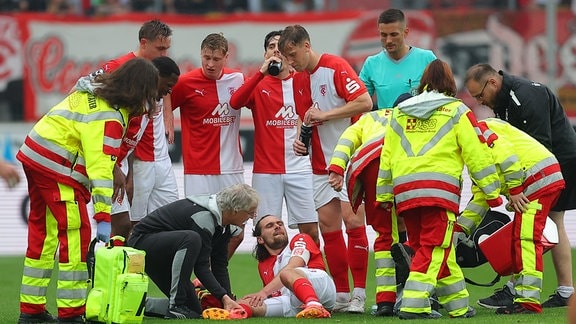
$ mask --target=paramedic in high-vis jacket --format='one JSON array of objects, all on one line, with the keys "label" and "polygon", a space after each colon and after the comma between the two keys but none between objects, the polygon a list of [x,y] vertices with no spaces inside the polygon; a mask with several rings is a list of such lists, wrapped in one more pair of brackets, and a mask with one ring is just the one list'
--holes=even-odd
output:
[{"label": "paramedic in high-vis jacket", "polygon": [[35,125],[17,154],[26,175],[30,200],[30,211],[28,221],[28,241],[20,294],[20,317],[18,323],[56,322],[55,318],[46,310],[46,295],[54,265],[55,254],[59,257],[57,294],[58,322],[83,322],[88,277],[86,262],[86,255],[91,238],[91,226],[86,204],[92,199],[96,221],[109,221],[113,192],[113,168],[124,131],[130,117],[146,113],[145,107],[154,107],[158,90],[158,71],[150,61],[135,59],[112,74],[97,76],[98,87],[93,93],[75,91],[54,107]]},{"label": "paramedic in high-vis jacket", "polygon": [[[387,213],[384,209],[376,207],[376,181],[378,176],[380,156],[386,129],[392,112],[392,108],[381,108],[381,109],[364,114],[357,122],[351,125],[342,133],[336,146],[329,165],[329,182],[334,190],[341,191],[346,180],[348,198],[355,213],[363,202],[365,209],[365,222],[372,227],[377,234],[373,244],[375,264],[376,288],[376,299],[377,309],[373,315],[378,316],[392,316],[397,296],[397,275],[391,251],[393,245],[400,242],[396,213]],[[408,92],[399,96],[393,106],[413,96]]]},{"label": "paramedic in high-vis jacket", "polygon": [[437,59],[430,63],[423,74],[419,88],[420,94],[401,103],[394,109],[387,128],[381,155],[379,176],[377,182],[377,201],[381,202],[381,207],[391,213],[394,207],[399,217],[403,217],[407,228],[410,245],[416,252],[411,264],[410,273],[405,286],[399,315],[401,319],[432,318],[429,296],[435,291],[440,302],[452,317],[473,317],[476,311],[468,306],[468,295],[462,271],[456,262],[452,241],[453,229],[459,209],[463,167],[466,163],[473,179],[484,192],[490,205],[497,206],[501,204],[499,178],[488,148],[477,129],[476,119],[468,107],[455,97],[456,87],[452,72],[446,63]]},{"label": "paramedic in high-vis jacket", "polygon": [[[512,253],[502,253],[502,255],[511,255],[513,259],[505,261],[512,266],[514,289],[514,304],[497,309],[496,314],[541,313],[540,295],[543,277],[543,251],[542,236],[547,217],[565,185],[562,175],[560,165],[554,155],[534,138],[503,120],[493,118],[489,118],[478,123],[491,147],[491,152],[500,175],[501,192],[509,197],[509,206],[514,212],[511,246],[502,246],[502,249],[509,248]],[[489,210],[485,194],[474,184],[472,188],[473,197],[458,219],[458,223],[464,232],[468,235],[474,231]],[[486,308],[482,298],[477,302]]]}]

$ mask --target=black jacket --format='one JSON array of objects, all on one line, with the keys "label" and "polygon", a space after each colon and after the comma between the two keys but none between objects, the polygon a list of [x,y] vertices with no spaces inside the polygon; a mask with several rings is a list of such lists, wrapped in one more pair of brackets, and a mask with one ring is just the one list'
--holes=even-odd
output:
[{"label": "black jacket", "polygon": [[496,98],[496,105],[494,111],[498,118],[505,120],[533,137],[551,151],[562,164],[576,159],[576,133],[569,121],[559,100],[549,88],[539,83],[498,71],[503,77],[502,87]]},{"label": "black jacket", "polygon": [[226,294],[232,297],[228,270],[227,247],[231,235],[229,227],[222,227],[222,216],[215,202],[216,195],[208,196],[192,196],[174,202],[159,208],[142,219],[133,229],[128,245],[135,246],[142,235],[167,231],[190,230],[197,232],[202,237],[202,246],[198,247],[199,255],[194,267],[194,272],[196,276],[209,291],[219,300]]}]

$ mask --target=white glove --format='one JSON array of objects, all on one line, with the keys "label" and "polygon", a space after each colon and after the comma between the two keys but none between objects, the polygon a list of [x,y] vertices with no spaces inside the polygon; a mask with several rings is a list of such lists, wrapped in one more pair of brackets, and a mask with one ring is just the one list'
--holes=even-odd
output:
[{"label": "white glove", "polygon": [[97,229],[96,238],[101,241],[105,243],[106,243],[110,240],[111,228],[111,224],[112,223],[103,221],[98,223],[97,224]]},{"label": "white glove", "polygon": [[454,232],[453,237],[453,243],[455,248],[458,244],[463,244],[467,246],[472,248],[475,245],[473,240],[468,237],[464,232]]}]

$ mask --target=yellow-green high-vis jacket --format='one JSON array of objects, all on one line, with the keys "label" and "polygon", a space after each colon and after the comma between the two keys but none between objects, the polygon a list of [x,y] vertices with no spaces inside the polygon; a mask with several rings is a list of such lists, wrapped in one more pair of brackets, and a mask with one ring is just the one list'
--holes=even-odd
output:
[{"label": "yellow-green high-vis jacket", "polygon": [[459,100],[436,92],[426,92],[402,102],[394,109],[387,128],[380,159],[380,167],[377,185],[377,202],[394,202],[398,214],[409,209],[430,206],[440,207],[458,214],[461,194],[463,167],[467,166],[473,180],[486,195],[488,203],[492,206],[499,206],[502,202],[500,195],[500,180],[489,149],[478,127],[477,122],[470,109]]}]

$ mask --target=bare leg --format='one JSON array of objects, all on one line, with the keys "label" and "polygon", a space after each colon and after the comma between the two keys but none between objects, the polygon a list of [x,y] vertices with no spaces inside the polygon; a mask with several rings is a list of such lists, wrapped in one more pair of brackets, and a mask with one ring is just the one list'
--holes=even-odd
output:
[{"label": "bare leg", "polygon": [[320,243],[318,233],[318,223],[316,222],[314,223],[304,223],[298,224],[299,232],[301,233],[305,233],[311,236],[314,241],[317,245],[319,247],[320,247]]},{"label": "bare leg", "polygon": [[564,211],[551,211],[549,216],[556,225],[558,230],[559,239],[559,243],[551,250],[553,263],[555,268],[558,286],[564,286],[573,287],[572,269],[572,259],[570,243],[564,225]]},{"label": "bare leg", "polygon": [[317,210],[318,214],[319,222],[319,226],[321,233],[331,232],[343,229],[342,228],[342,213],[340,205],[340,200],[336,199],[332,199],[331,201]]},{"label": "bare leg", "polygon": [[365,225],[365,213],[364,204],[360,205],[357,213],[354,213],[351,206],[349,202],[342,202],[342,210],[344,223],[347,229],[352,229],[360,227]]},{"label": "bare leg", "polygon": [[576,324],[576,298],[570,298],[568,307],[567,316],[568,320],[568,324]]},{"label": "bare leg", "polygon": [[132,227],[132,224],[129,217],[129,212],[123,212],[117,214],[111,215],[111,236],[115,236],[118,235],[124,237],[127,242],[130,235]]},{"label": "bare leg", "polygon": [[400,243],[404,243],[407,239],[406,226],[406,224],[404,224],[404,217],[397,217],[397,221],[396,223],[398,227],[398,233],[400,241]]}]

